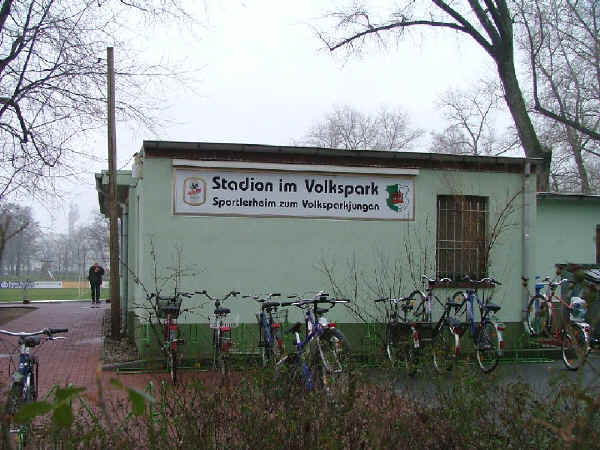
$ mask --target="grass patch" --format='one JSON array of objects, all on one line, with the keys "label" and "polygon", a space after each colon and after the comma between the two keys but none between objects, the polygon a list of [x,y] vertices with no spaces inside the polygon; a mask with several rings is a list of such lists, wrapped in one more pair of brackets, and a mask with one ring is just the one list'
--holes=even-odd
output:
[{"label": "grass patch", "polygon": [[[25,295],[28,300],[91,300],[91,294],[90,289],[66,288],[47,288],[49,289],[40,288],[38,289],[27,289],[26,293],[23,289],[0,289],[0,302],[22,302]],[[109,289],[101,289],[101,298],[107,298],[110,294]]]}]

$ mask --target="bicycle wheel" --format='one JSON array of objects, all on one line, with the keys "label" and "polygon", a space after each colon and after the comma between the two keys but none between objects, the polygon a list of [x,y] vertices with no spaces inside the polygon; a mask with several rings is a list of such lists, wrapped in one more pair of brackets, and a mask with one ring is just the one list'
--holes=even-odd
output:
[{"label": "bicycle wheel", "polygon": [[214,369],[223,374],[225,373],[225,363],[223,357],[221,338],[221,334],[218,328],[215,328],[213,332],[213,359],[212,363]]},{"label": "bicycle wheel", "polygon": [[527,309],[527,318],[529,331],[532,336],[543,336],[541,335],[550,336],[551,318],[550,304],[542,295],[536,295],[530,299]]},{"label": "bicycle wheel", "polygon": [[415,322],[431,322],[431,312],[428,308],[425,297],[421,291],[417,290],[411,293],[408,297],[414,300],[412,313],[411,315]]},{"label": "bicycle wheel", "polygon": [[404,357],[402,346],[400,342],[400,336],[401,332],[399,324],[388,324],[386,331],[386,353],[388,358],[394,367],[398,365],[400,361],[402,361]]},{"label": "bicycle wheel", "polygon": [[447,323],[443,323],[437,332],[433,329],[432,344],[431,342],[433,359],[433,364],[436,371],[441,374],[451,370],[454,364],[455,358],[455,337]]},{"label": "bicycle wheel", "polygon": [[[271,325],[265,320],[262,327],[262,337],[261,354],[263,367],[267,367],[270,366],[280,358],[281,354],[277,348],[280,337],[280,330],[276,328],[271,329]],[[276,333],[279,333],[277,336]]]},{"label": "bicycle wheel", "polygon": [[5,404],[6,420],[2,420],[4,431],[4,441],[9,442],[10,448],[14,448],[21,450],[25,448],[31,431],[29,424],[16,424],[13,420],[21,407],[27,401],[26,397],[31,397],[30,394],[26,394],[23,382],[13,382],[8,393],[6,405]]},{"label": "bicycle wheel", "polygon": [[167,364],[170,375],[173,385],[176,385],[177,381],[177,350],[172,348],[171,348],[168,353],[167,360]]},{"label": "bicycle wheel", "polygon": [[327,389],[329,389],[335,385],[343,386],[345,379],[346,370],[345,366],[349,357],[350,347],[347,340],[341,331],[334,328],[325,331],[321,337],[316,340],[317,350],[315,353],[316,367],[312,367],[315,371],[316,377],[315,384],[317,388],[321,387]]},{"label": "bicycle wheel", "polygon": [[492,371],[497,367],[499,360],[499,338],[497,330],[493,323],[485,320],[481,325],[477,341],[477,348],[476,355],[479,367],[484,373],[488,373]]},{"label": "bicycle wheel", "polygon": [[564,363],[567,369],[575,371],[581,367],[585,361],[588,351],[588,343],[584,331],[580,328],[569,324],[563,332],[561,346],[563,363]]},{"label": "bicycle wheel", "polygon": [[301,363],[297,354],[296,353],[292,353],[275,362],[274,375],[274,381],[276,385],[281,386],[289,390],[303,387],[299,380],[303,378],[302,376]]},{"label": "bicycle wheel", "polygon": [[415,345],[414,338],[412,331],[408,326],[389,325],[388,337],[386,347],[386,351],[388,358],[394,367],[398,367],[403,364],[409,375],[413,375],[417,372],[418,366],[418,349]]},{"label": "bicycle wheel", "polygon": [[271,330],[272,334],[272,342],[269,348],[269,365],[272,365],[282,357],[284,353],[284,344],[282,336],[280,327],[276,327]]}]

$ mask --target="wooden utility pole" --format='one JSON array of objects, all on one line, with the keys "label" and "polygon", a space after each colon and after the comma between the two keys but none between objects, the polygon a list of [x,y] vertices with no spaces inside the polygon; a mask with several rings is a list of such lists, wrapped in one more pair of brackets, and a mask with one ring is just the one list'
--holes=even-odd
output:
[{"label": "wooden utility pole", "polygon": [[118,221],[119,214],[118,213],[116,160],[116,136],[115,91],[114,60],[113,47],[107,47],[107,76],[108,98],[108,153],[109,175],[109,212],[110,224],[109,235],[110,257],[110,276],[111,320],[111,337],[114,339],[120,339],[121,318],[120,305],[119,262]]}]

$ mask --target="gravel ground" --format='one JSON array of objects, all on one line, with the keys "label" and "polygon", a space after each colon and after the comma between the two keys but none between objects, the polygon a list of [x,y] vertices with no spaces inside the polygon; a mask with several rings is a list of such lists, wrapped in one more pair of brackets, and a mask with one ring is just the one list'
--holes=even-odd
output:
[{"label": "gravel ground", "polygon": [[103,326],[104,345],[103,346],[103,364],[111,364],[138,360],[139,356],[134,344],[129,342],[126,338],[116,341],[110,338],[111,328],[111,311],[109,307],[105,311]]}]

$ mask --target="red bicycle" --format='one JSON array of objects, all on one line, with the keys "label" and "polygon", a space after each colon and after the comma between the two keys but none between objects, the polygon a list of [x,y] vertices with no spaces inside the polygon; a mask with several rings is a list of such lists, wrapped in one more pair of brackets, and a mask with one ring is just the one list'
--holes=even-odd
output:
[{"label": "red bicycle", "polygon": [[[556,292],[559,287],[572,284],[567,278],[554,282],[547,276],[542,283],[536,283],[536,293],[532,296],[528,294],[530,298],[527,309],[527,325],[529,334],[543,344],[561,347],[563,363],[570,370],[576,370],[583,365],[590,351],[591,327],[585,320],[587,309],[586,301],[576,296],[572,296],[569,302],[560,297]],[[528,278],[523,277],[523,285],[526,290]]]},{"label": "red bicycle", "polygon": [[184,340],[179,335],[177,320],[182,311],[181,306],[183,298],[190,298],[195,294],[183,292],[176,292],[174,296],[170,297],[162,297],[153,293],[147,296],[148,300],[156,299],[155,305],[154,309],[161,324],[163,332],[161,349],[166,359],[166,368],[170,375],[173,384],[177,384],[177,374],[181,356],[178,347],[184,344]]}]

